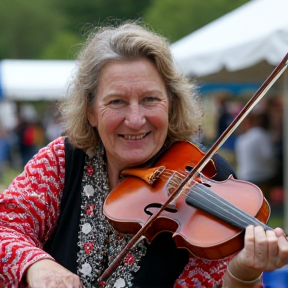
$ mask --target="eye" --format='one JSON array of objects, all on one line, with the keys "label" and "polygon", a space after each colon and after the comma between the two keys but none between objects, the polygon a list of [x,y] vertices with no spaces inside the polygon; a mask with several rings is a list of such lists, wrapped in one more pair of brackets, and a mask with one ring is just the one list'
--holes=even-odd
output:
[{"label": "eye", "polygon": [[148,97],[144,97],[142,100],[142,105],[146,106],[147,108],[151,107],[150,108],[156,107],[157,105],[161,100],[160,98],[153,96],[146,96]]},{"label": "eye", "polygon": [[115,108],[119,107],[123,107],[125,105],[125,101],[124,101],[120,99],[114,99],[108,102],[108,106],[115,107]]},{"label": "eye", "polygon": [[145,102],[152,102],[159,101],[161,100],[157,97],[151,96],[147,96],[149,97],[146,97],[142,100]]},{"label": "eye", "polygon": [[118,104],[124,101],[120,100],[121,99],[114,99],[110,101],[109,101],[108,105],[109,103],[109,105]]}]

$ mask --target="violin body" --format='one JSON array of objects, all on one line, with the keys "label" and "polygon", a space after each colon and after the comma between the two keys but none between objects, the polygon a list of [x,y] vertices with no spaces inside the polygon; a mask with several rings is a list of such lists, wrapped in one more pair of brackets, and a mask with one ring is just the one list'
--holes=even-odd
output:
[{"label": "violin body", "polygon": [[[244,181],[236,180],[231,176],[225,181],[215,181],[210,178],[217,173],[214,163],[211,159],[198,178],[190,182],[173,201],[145,231],[144,235],[149,243],[155,236],[163,231],[170,231],[178,248],[184,248],[197,257],[211,260],[224,258],[242,249],[243,245],[244,230],[233,226],[210,214],[186,203],[187,193],[193,198],[193,186],[195,182],[206,187],[225,200],[264,223],[268,221],[270,214],[270,208],[260,189],[254,184]],[[181,181],[203,156],[203,152],[193,144],[188,142],[175,142],[156,163],[156,167],[165,167],[164,171],[155,182],[149,184],[140,177],[134,176],[126,176],[115,189],[111,191],[105,201],[103,209],[104,213],[115,229],[121,233],[136,234],[145,224],[148,220],[176,189]]]}]

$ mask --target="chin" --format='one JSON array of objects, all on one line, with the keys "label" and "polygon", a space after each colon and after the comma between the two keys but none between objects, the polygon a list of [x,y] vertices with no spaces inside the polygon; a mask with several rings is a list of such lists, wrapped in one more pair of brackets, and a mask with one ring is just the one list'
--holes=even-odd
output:
[{"label": "chin", "polygon": [[136,159],[131,159],[131,161],[128,160],[127,162],[130,167],[137,166],[138,166],[146,162],[148,160],[144,159],[140,159],[134,160]]},{"label": "chin", "polygon": [[[123,162],[127,163],[127,164],[129,167],[138,166],[146,162],[152,158],[156,153],[152,153],[150,150],[150,153],[147,153],[147,151],[138,151],[135,153],[132,152],[134,151],[130,151],[125,155],[121,154]],[[143,153],[146,152],[145,154]]]},{"label": "chin", "polygon": [[145,157],[138,158],[134,157],[128,157],[130,158],[126,158],[125,161],[128,165],[129,167],[138,166],[144,163],[150,159]]}]

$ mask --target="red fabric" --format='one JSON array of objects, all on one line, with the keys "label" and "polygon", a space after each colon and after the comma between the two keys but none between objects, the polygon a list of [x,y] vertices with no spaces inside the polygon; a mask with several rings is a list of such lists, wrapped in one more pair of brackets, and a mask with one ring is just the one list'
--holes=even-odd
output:
[{"label": "red fabric", "polygon": [[43,244],[52,232],[56,225],[59,214],[61,194],[64,185],[65,163],[64,138],[58,138],[46,147],[40,150],[36,156],[28,162],[24,170],[12,183],[4,193],[0,194],[0,251],[2,263],[0,263],[0,288],[18,287],[20,281],[28,266],[40,259],[51,258],[51,256],[42,250]]},{"label": "red fabric", "polygon": [[217,261],[210,261],[197,258],[190,258],[189,262],[186,266],[182,273],[176,281],[174,288],[215,288],[222,287],[222,278],[225,272],[228,263],[228,259],[221,260]]},{"label": "red fabric", "polygon": [[[201,259],[195,258],[190,258],[188,263],[179,277],[175,283],[174,288],[222,288],[222,279],[226,271],[226,268],[229,262],[233,257],[233,256],[226,259],[217,261],[209,261]],[[257,284],[252,288],[263,288],[263,284]]]},{"label": "red fabric", "polygon": [[23,137],[23,143],[28,146],[33,146],[35,141],[34,140],[35,136],[34,138],[34,127],[30,125],[31,126],[28,126],[25,130]]}]

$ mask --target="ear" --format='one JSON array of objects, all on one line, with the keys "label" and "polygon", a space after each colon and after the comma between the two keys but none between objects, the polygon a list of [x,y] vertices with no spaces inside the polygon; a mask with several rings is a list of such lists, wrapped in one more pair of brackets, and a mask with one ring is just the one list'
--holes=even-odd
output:
[{"label": "ear", "polygon": [[92,107],[88,107],[87,110],[87,118],[89,122],[92,127],[97,127],[97,118],[94,112]]}]

